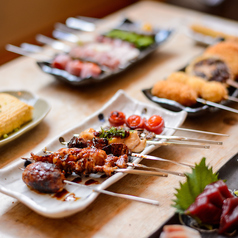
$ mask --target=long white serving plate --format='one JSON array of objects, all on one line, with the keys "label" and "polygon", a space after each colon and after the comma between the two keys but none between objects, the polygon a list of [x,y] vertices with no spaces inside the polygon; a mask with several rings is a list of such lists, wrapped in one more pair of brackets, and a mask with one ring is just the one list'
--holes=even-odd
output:
[{"label": "long white serving plate", "polygon": [[[82,210],[95,200],[99,193],[93,192],[90,186],[83,188],[66,184],[67,191],[74,194],[78,199],[74,201],[65,201],[57,199],[52,195],[48,194],[40,194],[28,188],[22,180],[22,172],[18,167],[23,167],[24,161],[19,158],[16,162],[0,170],[0,192],[13,197],[17,199],[36,212],[44,216],[54,218],[59,218],[69,216]],[[119,90],[102,108],[87,118],[77,126],[65,132],[54,139],[46,146],[47,150],[56,151],[63,146],[59,142],[59,137],[64,137],[67,142],[73,135],[91,127],[97,130],[102,126],[103,122],[99,119],[98,115],[103,114],[105,118],[109,115],[111,111],[116,110],[123,111],[127,117],[133,114],[142,115],[146,118],[148,118],[152,115],[156,114],[162,116],[164,119],[166,126],[174,127],[178,127],[182,125],[186,117],[187,113],[183,111],[179,112],[172,112],[159,107],[140,102],[126,95],[124,91]],[[85,185],[85,181],[93,178],[99,182],[98,184],[93,184],[99,189],[105,189],[122,178],[126,174],[117,173],[109,178],[102,178],[102,176],[92,175],[92,178],[84,177],[81,183]],[[150,145],[145,148],[142,154],[148,154],[159,146]],[[175,131],[171,129],[165,129],[163,133],[165,135],[173,135]],[[138,163],[142,160],[136,157],[133,162]],[[44,154],[41,150],[38,154]]]}]

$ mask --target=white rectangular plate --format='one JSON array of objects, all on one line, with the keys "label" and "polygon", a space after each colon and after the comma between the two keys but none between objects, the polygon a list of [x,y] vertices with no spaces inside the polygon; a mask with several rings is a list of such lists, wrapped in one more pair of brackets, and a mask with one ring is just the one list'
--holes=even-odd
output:
[{"label": "white rectangular plate", "polygon": [[[70,185],[66,185],[66,189],[71,193],[74,193],[77,198],[81,198],[74,201],[64,201],[56,199],[53,195],[45,194],[40,194],[28,188],[21,179],[22,175],[22,171],[18,168],[23,166],[24,162],[20,159],[15,162],[15,163],[0,170],[0,192],[16,198],[27,206],[43,216],[54,218],[66,217],[82,210],[95,200],[98,195],[98,193],[92,191],[91,187],[81,188]],[[133,114],[142,115],[143,112],[147,111],[143,116],[147,118],[155,114],[162,116],[164,119],[166,126],[175,127],[181,126],[185,119],[187,114],[183,111],[179,112],[172,112],[161,108],[157,106],[154,106],[143,103],[129,97],[120,89],[103,107],[85,120],[77,126],[65,132],[54,139],[46,146],[47,150],[56,151],[63,146],[59,142],[59,137],[64,137],[67,142],[75,133],[79,133],[84,130],[91,127],[95,129],[100,129],[102,122],[98,119],[98,115],[102,113],[106,117],[114,110],[123,111],[127,117]],[[95,185],[98,189],[104,189],[122,178],[125,175],[121,173],[116,173],[116,174],[108,178],[94,177],[92,177],[100,183]],[[146,147],[142,154],[148,154],[158,147],[151,145]],[[174,130],[165,129],[163,134],[168,135],[174,134]],[[136,158],[133,163],[139,163],[142,159]],[[82,183],[83,185],[88,178],[84,177]],[[42,151],[37,154],[43,154]]]}]

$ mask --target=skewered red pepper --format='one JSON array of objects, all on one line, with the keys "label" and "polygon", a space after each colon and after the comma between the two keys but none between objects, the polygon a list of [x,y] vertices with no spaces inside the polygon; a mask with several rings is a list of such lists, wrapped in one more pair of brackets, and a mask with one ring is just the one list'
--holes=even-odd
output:
[{"label": "skewered red pepper", "polygon": [[222,209],[221,221],[220,224],[219,233],[221,234],[233,232],[234,230],[238,228],[238,197],[231,197],[233,198],[228,198],[225,200],[224,201]]},{"label": "skewered red pepper", "polygon": [[233,197],[229,190],[228,189],[227,185],[221,180],[217,181],[217,182],[210,184],[205,187],[204,192],[199,195],[196,199],[194,203],[186,210],[186,214],[194,217],[199,219],[202,223],[214,225],[212,224],[219,224],[222,212],[223,201],[228,198],[232,198]]}]

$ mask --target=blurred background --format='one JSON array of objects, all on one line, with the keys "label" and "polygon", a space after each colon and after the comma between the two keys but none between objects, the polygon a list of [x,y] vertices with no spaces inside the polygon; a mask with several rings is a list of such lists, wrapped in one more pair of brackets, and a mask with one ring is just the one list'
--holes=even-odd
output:
[{"label": "blurred background", "polygon": [[[1,31],[0,46],[0,65],[18,56],[5,50],[5,45],[9,43],[11,44],[18,45],[23,42],[26,42],[36,44],[35,39],[35,35],[39,33],[50,36],[56,22],[64,23],[67,18],[71,16],[76,16],[78,15],[99,18],[101,18],[127,6],[139,1],[136,0],[122,0],[118,1],[102,0],[92,0],[88,1],[78,0],[23,0],[25,1],[17,0],[6,1],[0,0],[1,5],[0,10],[0,27]],[[238,4],[238,0],[157,0],[157,1],[182,7],[210,14],[235,20],[238,20],[238,13],[237,15]]]}]

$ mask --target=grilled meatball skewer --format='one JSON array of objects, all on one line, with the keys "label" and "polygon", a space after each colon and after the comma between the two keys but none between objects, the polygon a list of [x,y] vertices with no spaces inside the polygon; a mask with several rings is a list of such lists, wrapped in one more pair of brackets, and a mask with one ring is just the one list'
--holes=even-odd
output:
[{"label": "grilled meatball skewer", "polygon": [[[25,184],[34,189],[40,192],[47,193],[53,193],[61,191],[67,183],[71,185],[90,188],[91,189],[90,187],[83,185],[74,183],[70,181],[65,180],[64,173],[53,164],[42,162],[36,162],[27,166],[22,175],[22,178]],[[140,202],[147,203],[153,205],[159,205],[158,201],[139,197],[125,194],[121,194],[112,192],[106,190],[94,188],[93,191],[94,192],[102,193],[113,196],[127,199]]]}]

